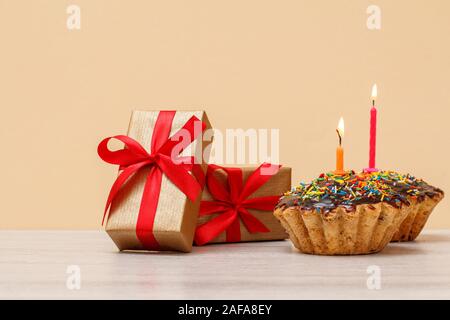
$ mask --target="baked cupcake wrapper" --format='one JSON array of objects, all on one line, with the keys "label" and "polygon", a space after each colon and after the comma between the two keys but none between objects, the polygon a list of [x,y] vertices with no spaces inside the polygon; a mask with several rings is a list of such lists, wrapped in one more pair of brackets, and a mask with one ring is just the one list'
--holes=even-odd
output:
[{"label": "baked cupcake wrapper", "polygon": [[318,213],[313,210],[304,210],[297,207],[277,208],[274,213],[289,234],[291,240],[296,248],[303,253],[325,255],[342,255],[365,254],[379,252],[391,241],[392,237],[408,214],[409,207],[397,208],[384,203],[370,204],[357,205],[354,211],[347,212],[344,208],[340,207],[326,214]]},{"label": "baked cupcake wrapper", "polygon": [[410,209],[407,216],[400,226],[396,233],[394,235],[391,241],[395,242],[402,241],[411,241],[415,240],[422,230],[436,205],[442,200],[444,194],[438,194],[433,197],[426,197],[423,201],[419,202],[415,199],[411,199]]}]

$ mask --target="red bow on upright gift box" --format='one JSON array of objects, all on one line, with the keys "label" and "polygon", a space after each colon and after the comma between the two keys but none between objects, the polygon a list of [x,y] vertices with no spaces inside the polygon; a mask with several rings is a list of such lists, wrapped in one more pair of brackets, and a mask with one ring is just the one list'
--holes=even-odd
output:
[{"label": "red bow on upright gift box", "polygon": [[[197,228],[195,236],[195,241],[197,245],[202,245],[207,243],[215,238],[225,230],[227,242],[237,242],[241,240],[240,219],[250,233],[267,232],[271,231],[251,213],[247,209],[254,209],[268,211],[272,211],[279,199],[280,195],[250,198],[248,197],[251,195],[269,180],[272,176],[276,174],[281,166],[264,163],[252,173],[244,184],[243,181],[243,174],[241,168],[227,168],[216,165],[209,165],[206,178],[206,182],[209,192],[215,200],[211,201],[202,201],[200,208],[200,215],[204,215],[219,214]],[[228,176],[228,186],[225,186],[218,181],[214,174],[215,170],[225,170]]]},{"label": "red bow on upright gift box", "polygon": [[[131,176],[144,167],[150,168],[146,181],[139,211],[136,233],[139,240],[146,249],[157,250],[159,245],[153,234],[153,226],[161,188],[161,183],[163,174],[187,196],[191,201],[195,201],[202,190],[204,176],[200,166],[194,163],[193,157],[179,157],[180,153],[206,129],[205,124],[193,115],[182,128],[170,138],[169,138],[175,111],[161,111],[156,121],[152,135],[151,148],[151,153],[147,152],[137,141],[127,136],[120,135],[107,138],[100,142],[98,149],[99,156],[106,162],[119,165],[121,171],[111,189],[106,204],[102,224],[103,224],[107,213],[114,199],[121,188]],[[108,150],[108,141],[115,138],[125,144],[125,149],[114,151]],[[196,129],[196,123],[201,123],[201,130]],[[177,163],[175,163],[173,157],[177,157]],[[192,170],[193,176],[188,172]]]}]

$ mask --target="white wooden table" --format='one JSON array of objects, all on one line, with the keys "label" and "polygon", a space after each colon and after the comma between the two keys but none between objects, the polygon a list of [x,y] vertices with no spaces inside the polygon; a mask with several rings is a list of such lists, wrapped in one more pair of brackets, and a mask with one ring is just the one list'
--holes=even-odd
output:
[{"label": "white wooden table", "polygon": [[[49,298],[75,299],[260,299],[415,299],[450,298],[450,230],[425,231],[415,243],[391,244],[380,254],[357,256],[315,256],[301,254],[292,249],[289,241],[232,244],[195,247],[193,253],[119,253],[107,235],[101,231],[0,231],[0,299]],[[367,283],[369,266],[380,267],[381,289],[369,289]],[[67,282],[74,285],[78,266],[80,271],[81,289],[68,289]]]}]

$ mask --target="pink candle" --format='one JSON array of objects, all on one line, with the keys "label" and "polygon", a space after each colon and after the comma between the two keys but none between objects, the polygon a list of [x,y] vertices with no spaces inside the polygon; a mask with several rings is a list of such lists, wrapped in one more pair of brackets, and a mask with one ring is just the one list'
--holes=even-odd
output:
[{"label": "pink candle", "polygon": [[376,138],[377,118],[377,110],[375,106],[375,105],[371,108],[370,113],[370,141],[369,162],[369,169],[374,169],[375,167],[376,146]]},{"label": "pink candle", "polygon": [[377,118],[377,110],[375,104],[375,100],[377,96],[377,87],[375,83],[372,88],[372,107],[370,111],[370,133],[369,160],[369,167],[364,170],[367,172],[373,172],[378,171],[376,168],[376,140]]}]

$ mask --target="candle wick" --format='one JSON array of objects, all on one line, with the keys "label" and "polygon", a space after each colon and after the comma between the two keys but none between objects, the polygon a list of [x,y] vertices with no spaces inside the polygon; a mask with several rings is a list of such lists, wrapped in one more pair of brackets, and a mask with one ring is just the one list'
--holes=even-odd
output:
[{"label": "candle wick", "polygon": [[375,100],[373,98],[372,103],[373,108],[375,105]]},{"label": "candle wick", "polygon": [[337,135],[338,133],[339,141],[339,146],[343,145],[342,144],[342,138],[338,129],[336,129]]}]

